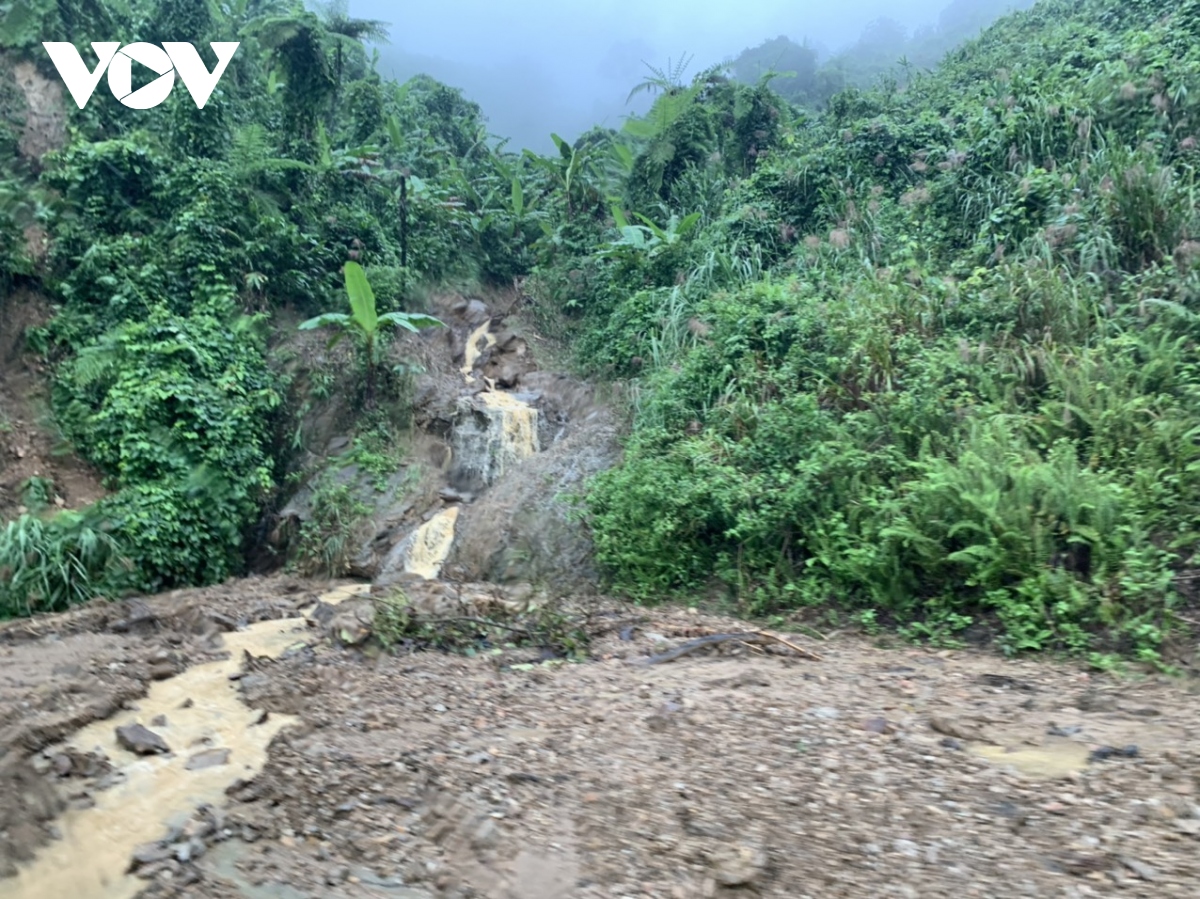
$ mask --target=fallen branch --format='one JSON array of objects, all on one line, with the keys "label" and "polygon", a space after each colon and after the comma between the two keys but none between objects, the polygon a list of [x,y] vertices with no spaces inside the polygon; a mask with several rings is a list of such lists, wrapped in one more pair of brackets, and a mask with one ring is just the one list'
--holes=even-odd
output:
[{"label": "fallen branch", "polygon": [[783,638],[764,631],[755,631],[751,633],[755,636],[763,638],[770,642],[785,646],[803,657],[813,661],[824,661],[821,656],[809,650],[803,648]]},{"label": "fallen branch", "polygon": [[524,634],[532,636],[533,632],[527,628],[509,625],[489,619],[467,616],[431,619],[416,619],[421,624],[431,625],[463,623],[474,624],[485,627],[494,627],[511,632]]},{"label": "fallen branch", "polygon": [[650,665],[668,662],[710,646],[731,642],[739,642],[747,644],[776,644],[781,645],[795,652],[804,658],[815,661],[823,661],[822,657],[787,640],[764,631],[753,631],[740,633],[717,634],[698,638],[664,653],[634,662],[639,665]]}]

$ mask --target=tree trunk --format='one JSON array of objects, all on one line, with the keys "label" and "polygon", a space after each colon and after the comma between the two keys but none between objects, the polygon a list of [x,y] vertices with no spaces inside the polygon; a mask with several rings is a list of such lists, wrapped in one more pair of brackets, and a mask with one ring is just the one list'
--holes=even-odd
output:
[{"label": "tree trunk", "polygon": [[374,356],[374,341],[368,337],[366,344],[366,361],[364,406],[368,411],[374,409],[375,395],[375,386],[376,366]]},{"label": "tree trunk", "polygon": [[408,230],[407,201],[407,178],[404,174],[400,176],[400,229],[401,261],[402,267],[408,268]]}]

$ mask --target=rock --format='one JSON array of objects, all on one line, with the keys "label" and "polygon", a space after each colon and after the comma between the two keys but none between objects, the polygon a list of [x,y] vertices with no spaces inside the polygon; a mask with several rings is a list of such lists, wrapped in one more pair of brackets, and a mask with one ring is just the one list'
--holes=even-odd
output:
[{"label": "rock", "polygon": [[492,848],[498,843],[499,834],[494,820],[489,817],[480,822],[471,837],[471,844],[474,849],[481,850]]},{"label": "rock", "polygon": [[961,722],[948,718],[931,714],[929,723],[931,729],[946,736],[966,741],[983,742],[989,742],[977,725],[965,722]]},{"label": "rock", "polygon": [[1077,725],[1062,727],[1052,724],[1047,728],[1047,735],[1061,737],[1070,737],[1082,732],[1082,727]]},{"label": "rock", "polygon": [[144,755],[165,754],[170,752],[170,748],[162,737],[140,724],[134,724],[115,728],[117,743],[124,748],[138,755]]},{"label": "rock", "polygon": [[191,839],[173,844],[170,849],[175,859],[179,862],[185,864],[203,855],[206,849],[205,843],[201,840],[197,839]]},{"label": "rock", "polygon": [[464,308],[460,311],[456,308],[454,311],[470,324],[477,326],[490,318],[490,312],[486,304],[478,299],[469,299]]},{"label": "rock", "polygon": [[168,720],[165,714],[160,714],[151,719],[151,726],[156,727],[168,727]]},{"label": "rock", "polygon": [[71,809],[78,810],[84,810],[95,807],[95,798],[89,793],[83,792],[78,794],[68,797],[68,805]]},{"label": "rock", "polygon": [[1099,747],[1090,753],[1088,759],[1089,763],[1093,763],[1112,758],[1135,758],[1139,756],[1139,748],[1135,745],[1130,745],[1122,748],[1118,748],[1106,746]]},{"label": "rock", "polygon": [[169,660],[160,660],[153,663],[150,668],[149,673],[151,680],[160,681],[172,678],[177,674],[177,669],[175,664]]},{"label": "rock", "polygon": [[505,389],[510,389],[516,387],[523,372],[521,366],[517,364],[514,360],[504,360],[496,369],[495,379],[498,386]]},{"label": "rock", "polygon": [[502,352],[506,352],[510,351],[520,338],[514,331],[506,328],[495,336],[495,347]]},{"label": "rock", "polygon": [[895,730],[886,719],[882,717],[875,717],[864,722],[863,729],[869,733],[882,734],[887,734],[891,733]]},{"label": "rock", "polygon": [[1155,869],[1148,865],[1138,860],[1127,857],[1121,857],[1120,862],[1141,879],[1150,882],[1157,880],[1157,873]]},{"label": "rock", "polygon": [[376,608],[374,603],[368,599],[351,599],[344,601],[335,607],[325,627],[330,639],[343,646],[350,647],[360,646],[370,638],[373,632],[373,625]]},{"label": "rock", "polygon": [[1031,684],[1007,675],[981,674],[976,679],[978,683],[1001,690],[1012,690],[1028,692],[1037,692],[1037,688]]},{"label": "rock", "polygon": [[1113,712],[1118,710],[1118,702],[1114,696],[1101,692],[1094,687],[1083,692],[1076,700],[1075,705],[1079,710],[1090,713],[1105,712]]},{"label": "rock", "polygon": [[185,766],[186,770],[199,770],[228,764],[231,752],[229,748],[215,748],[202,751],[191,756]]},{"label": "rock", "polygon": [[171,848],[160,843],[149,843],[138,846],[133,852],[127,873],[132,873],[144,867],[164,861],[172,857],[173,852]]},{"label": "rock", "polygon": [[915,842],[905,839],[898,839],[893,842],[893,847],[896,852],[909,858],[920,858],[920,851],[919,847]]},{"label": "rock", "polygon": [[835,720],[841,717],[841,713],[838,709],[830,707],[816,707],[808,710],[808,714],[813,717],[828,720]]},{"label": "rock", "polygon": [[1176,820],[1175,825],[1177,831],[1182,834],[1193,837],[1200,838],[1200,819]]},{"label": "rock", "polygon": [[1087,876],[1094,873],[1101,872],[1111,867],[1112,862],[1111,858],[1104,854],[1092,854],[1073,851],[1064,851],[1055,854],[1050,861],[1053,867],[1075,876]]},{"label": "rock", "polygon": [[731,887],[748,885],[758,881],[766,868],[767,858],[765,851],[755,847],[740,844],[722,847],[711,854],[709,861],[718,884]]}]

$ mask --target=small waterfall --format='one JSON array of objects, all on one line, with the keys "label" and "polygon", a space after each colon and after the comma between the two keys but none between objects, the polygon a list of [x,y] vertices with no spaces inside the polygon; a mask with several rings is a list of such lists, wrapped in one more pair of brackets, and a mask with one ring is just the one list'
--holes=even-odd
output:
[{"label": "small waterfall", "polygon": [[494,484],[516,463],[539,452],[538,425],[538,411],[517,395],[504,392],[490,391],[460,400],[452,440],[454,464],[449,478],[456,488],[476,492]]},{"label": "small waterfall", "polygon": [[389,574],[401,571],[417,575],[428,580],[438,579],[443,564],[453,543],[455,526],[459,512],[459,506],[452,506],[441,511],[415,530],[393,548],[381,566],[380,574]]},{"label": "small waterfall", "polygon": [[[539,412],[520,394],[499,390],[485,377],[487,389],[459,399],[450,443],[452,463],[448,478],[453,487],[464,492],[477,493],[494,484],[516,464],[540,451],[538,434]],[[460,507],[455,505],[444,509],[411,532],[392,548],[379,567],[377,578],[386,579],[401,573],[415,574],[428,580],[437,579],[454,543],[455,529]],[[476,327],[467,339],[461,371],[468,384],[477,384],[478,380],[473,373],[481,354],[497,342],[488,320]]]},{"label": "small waterfall", "polygon": [[464,360],[461,370],[468,384],[475,383],[476,379],[473,374],[474,365],[482,351],[478,345],[481,338],[486,339],[484,350],[495,343],[495,337],[490,331],[490,320],[478,326],[470,335],[465,343]]}]

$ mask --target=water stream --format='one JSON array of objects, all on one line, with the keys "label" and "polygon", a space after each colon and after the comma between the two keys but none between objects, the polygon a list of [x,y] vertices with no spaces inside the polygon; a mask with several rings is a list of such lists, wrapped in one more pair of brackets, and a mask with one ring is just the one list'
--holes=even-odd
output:
[{"label": "water stream", "polygon": [[[132,852],[140,844],[161,840],[167,828],[183,824],[200,804],[224,805],[226,788],[236,780],[252,778],[266,763],[268,744],[280,730],[296,721],[294,717],[271,714],[264,723],[254,724],[259,715],[241,702],[232,674],[240,669],[243,649],[256,656],[277,657],[291,646],[311,641],[312,631],[302,618],[265,621],[222,636],[230,659],[193,666],[175,677],[152,684],[146,697],[136,702],[137,708],[91,724],[75,733],[65,744],[82,752],[101,750],[121,775],[114,787],[94,793],[94,807],[67,811],[54,822],[62,837],[48,845],[14,878],[3,881],[4,899],[132,899],[146,882],[126,873]],[[116,744],[115,728],[134,723],[144,724],[167,741],[171,754],[139,758]],[[187,770],[190,757],[209,749],[229,749],[227,764]],[[320,598],[332,605],[368,589],[366,584],[334,589]],[[166,717],[165,726],[150,726],[159,714]]]},{"label": "water stream", "polygon": [[[197,665],[168,680],[153,683],[136,707],[81,729],[64,744],[81,752],[101,751],[119,774],[113,786],[95,792],[93,807],[66,811],[55,823],[60,836],[3,886],[5,899],[47,899],[67,896],[82,899],[132,899],[146,884],[127,872],[131,855],[140,844],[159,841],[170,827],[183,825],[201,804],[224,805],[226,788],[238,779],[250,779],[265,766],[269,742],[296,718],[273,714],[257,725],[258,713],[243,704],[231,675],[241,669],[243,649],[256,656],[279,657],[287,648],[310,641],[312,632],[302,618],[261,622],[222,637],[231,656],[226,660]],[[538,411],[517,394],[496,390],[488,383],[488,389],[462,401],[454,441],[456,457],[476,481],[489,486],[517,461],[538,452]],[[453,543],[459,505],[440,510],[394,548],[386,564],[429,579],[437,579]],[[165,740],[171,751],[163,755],[139,757],[118,745],[115,728],[138,723],[148,727]],[[471,332],[462,371],[469,385],[477,381],[472,372],[481,352],[496,342],[488,321]],[[208,750],[229,750],[225,763],[188,770],[188,759]],[[369,589],[366,584],[328,592],[320,598],[330,605]]]},{"label": "water stream", "polygon": [[[469,336],[466,342],[464,360],[461,370],[468,384],[474,384],[477,380],[472,373],[476,362],[483,351],[495,343],[495,337],[490,331],[490,320],[478,326]],[[480,348],[479,343],[481,339],[485,341],[484,346]]]},{"label": "water stream", "polygon": [[454,531],[459,512],[459,506],[451,506],[435,514],[431,519],[419,527],[396,547],[384,565],[384,569],[397,568],[430,580],[439,578],[443,564],[448,555],[454,539]]}]

